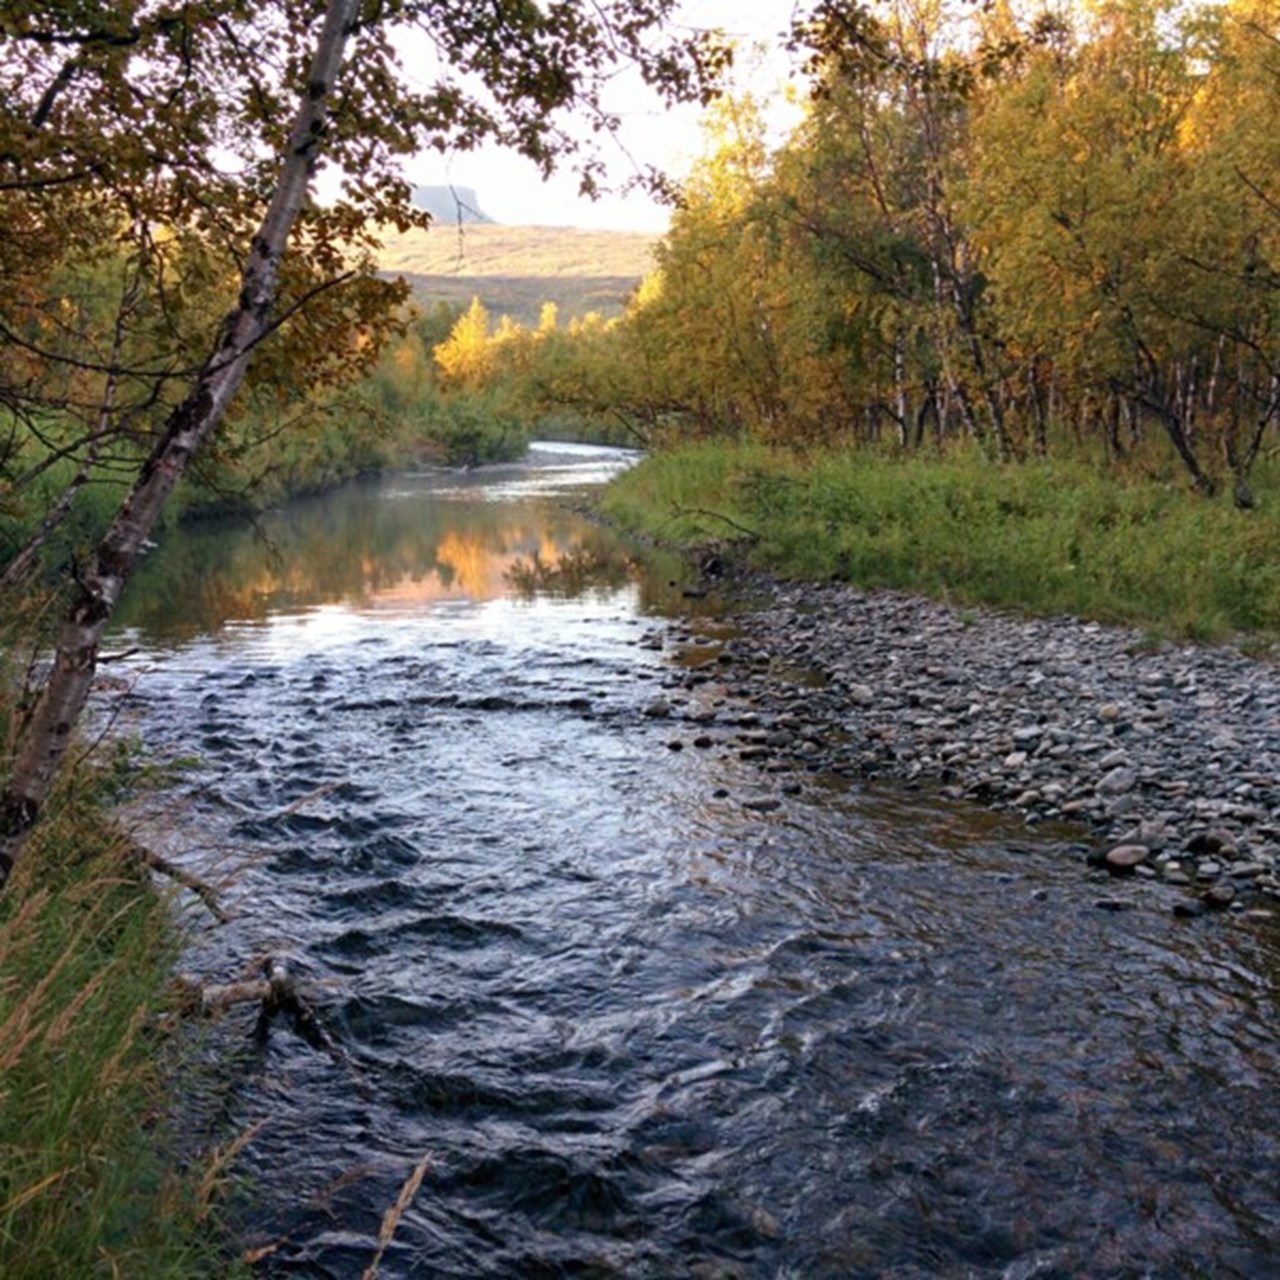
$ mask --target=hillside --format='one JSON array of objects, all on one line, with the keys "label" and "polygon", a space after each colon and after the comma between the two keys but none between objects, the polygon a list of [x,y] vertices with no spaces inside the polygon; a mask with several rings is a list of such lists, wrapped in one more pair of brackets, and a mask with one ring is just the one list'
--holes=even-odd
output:
[{"label": "hillside", "polygon": [[593,310],[605,315],[618,314],[630,292],[652,265],[652,253],[659,237],[644,233],[560,227],[443,224],[431,230],[388,234],[379,259],[385,273],[404,276],[412,285],[416,299],[427,306],[441,300],[465,305],[476,295],[494,315],[506,314],[523,323],[534,323],[544,301],[555,301],[564,320]]}]

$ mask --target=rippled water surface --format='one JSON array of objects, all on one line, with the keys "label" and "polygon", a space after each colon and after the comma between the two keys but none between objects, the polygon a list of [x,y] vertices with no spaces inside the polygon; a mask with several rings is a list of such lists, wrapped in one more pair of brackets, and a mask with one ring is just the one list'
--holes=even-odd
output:
[{"label": "rippled water surface", "polygon": [[[1274,921],[1173,921],[1160,889],[1101,886],[1052,838],[917,794],[770,776],[740,758],[731,736],[748,703],[710,681],[684,690],[673,646],[655,639],[681,593],[562,507],[564,493],[619,463],[596,450],[557,450],[516,468],[390,480],[293,506],[265,522],[266,542],[245,528],[196,529],[155,552],[120,644],[136,647],[120,721],[160,752],[198,758],[178,795],[183,856],[210,875],[234,872],[234,922],[197,940],[191,963],[224,978],[261,953],[285,954],[305,980],[336,1049],[314,1049],[280,1021],[258,1046],[249,1011],[226,1022],[216,1049],[246,1048],[217,1074],[219,1136],[261,1122],[236,1166],[246,1179],[245,1235],[262,1275],[360,1277],[375,1255],[383,1216],[423,1158],[424,1176],[381,1259],[381,1276],[1273,1276],[1279,1273]],[[705,718],[724,745],[694,750],[686,724],[645,714],[659,693]],[[1129,911],[1100,910],[1102,895],[1134,903]]]}]

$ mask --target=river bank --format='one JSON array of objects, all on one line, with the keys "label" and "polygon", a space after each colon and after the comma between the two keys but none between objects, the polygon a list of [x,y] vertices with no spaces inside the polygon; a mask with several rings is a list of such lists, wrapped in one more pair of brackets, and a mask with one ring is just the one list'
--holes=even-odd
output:
[{"label": "river bank", "polygon": [[686,653],[685,665],[646,711],[670,722],[670,748],[734,752],[756,762],[780,794],[804,785],[806,777],[895,778],[937,788],[943,796],[1018,812],[1030,827],[1057,821],[1081,824],[1081,862],[1108,883],[1099,904],[1115,908],[1133,904],[1111,879],[1146,880],[1175,890],[1165,899],[1180,916],[1210,911],[1275,912],[1280,901],[1280,686],[1274,664],[1225,648],[1149,644],[1140,632],[1064,618],[1030,619],[984,608],[960,608],[896,592],[859,590],[844,584],[787,582],[753,571],[728,571],[720,557],[708,558],[713,577],[690,591],[719,590],[729,598],[728,629],[710,643],[699,627],[675,630],[669,642]]},{"label": "river bank", "polygon": [[0,1275],[12,1280],[121,1275],[177,1280],[241,1274],[225,1252],[213,1203],[221,1188],[219,1158],[203,1135],[192,1136],[180,1099],[192,1097],[206,1068],[179,1017],[172,972],[187,935],[175,919],[173,896],[159,887],[111,815],[121,789],[137,779],[138,761],[121,752],[81,771],[47,809],[0,901]]},{"label": "river bank", "polygon": [[1256,510],[1241,514],[1224,501],[1200,499],[1158,475],[1111,476],[1085,460],[1000,466],[969,450],[903,455],[844,449],[796,451],[745,441],[704,440],[658,450],[614,481],[600,498],[601,509],[620,529],[689,547],[732,538],[754,566],[796,580],[838,581],[1038,616],[1069,616],[1140,629],[1149,637],[1206,644],[1238,643],[1280,659],[1280,505],[1270,500],[1280,485],[1270,463],[1259,476],[1259,492],[1268,494]]}]

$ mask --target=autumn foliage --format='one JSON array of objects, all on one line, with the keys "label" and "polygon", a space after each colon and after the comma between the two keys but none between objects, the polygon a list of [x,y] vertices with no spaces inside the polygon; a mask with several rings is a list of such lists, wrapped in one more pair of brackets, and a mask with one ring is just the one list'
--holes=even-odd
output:
[{"label": "autumn foliage", "polygon": [[538,346],[530,383],[543,391],[556,386],[548,361],[574,364],[578,400],[633,419],[656,437],[719,434],[844,447],[876,442],[909,451],[966,442],[999,462],[1081,451],[1119,468],[1175,466],[1199,492],[1228,491],[1240,508],[1253,505],[1255,465],[1280,421],[1280,16],[1274,0],[1187,5],[1135,0],[1038,8],[906,0],[860,6],[829,0],[792,31],[809,76],[805,117],[781,145],[771,145],[760,108],[748,98],[721,104],[709,120],[707,153],[686,187],[652,277],[637,291],[625,320],[584,333],[569,352]]}]

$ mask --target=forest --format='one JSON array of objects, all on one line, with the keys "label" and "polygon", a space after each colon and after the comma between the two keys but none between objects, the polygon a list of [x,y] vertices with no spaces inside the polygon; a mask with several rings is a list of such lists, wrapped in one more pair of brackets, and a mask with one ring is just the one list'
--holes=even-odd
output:
[{"label": "forest", "polygon": [[827,3],[798,31],[812,79],[804,120],[780,146],[770,146],[762,105],[744,97],[721,101],[708,124],[708,151],[684,190],[653,272],[618,322],[581,324],[569,335],[467,318],[439,354],[446,378],[629,424],[643,440],[745,436],[772,443],[849,448],[885,443],[905,452],[966,446],[997,463],[1084,452],[1122,471],[1164,451],[1199,493],[1225,491],[1240,509],[1255,505],[1254,474],[1280,419],[1280,146],[1274,122],[1280,75],[1277,8],[1268,2],[1178,6],[1138,1],[1028,11],[1017,6],[904,3],[861,9]]}]

